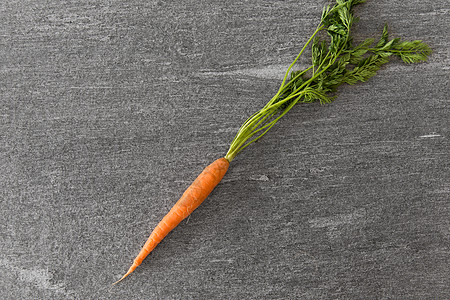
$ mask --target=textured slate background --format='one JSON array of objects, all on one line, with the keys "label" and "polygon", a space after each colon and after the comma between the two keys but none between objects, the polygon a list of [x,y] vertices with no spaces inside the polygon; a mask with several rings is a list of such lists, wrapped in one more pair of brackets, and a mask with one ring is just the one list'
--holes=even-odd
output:
[{"label": "textured slate background", "polygon": [[[0,293],[2,299],[440,299],[449,298],[449,127],[449,1],[390,0],[370,1],[356,9],[361,21],[354,29],[356,41],[380,35],[384,23],[388,21],[393,36],[425,40],[435,51],[428,63],[408,66],[395,59],[366,84],[341,88],[339,99],[329,105],[298,105],[269,134],[235,160],[224,180],[198,210],[169,235],[133,275],[110,291],[109,286],[125,272],[152,229],[205,165],[224,154],[239,125],[274,94],[285,70],[315,28],[325,1],[37,1],[8,1],[1,3],[0,158],[1,223]],[[308,63],[307,54],[300,64]]]}]

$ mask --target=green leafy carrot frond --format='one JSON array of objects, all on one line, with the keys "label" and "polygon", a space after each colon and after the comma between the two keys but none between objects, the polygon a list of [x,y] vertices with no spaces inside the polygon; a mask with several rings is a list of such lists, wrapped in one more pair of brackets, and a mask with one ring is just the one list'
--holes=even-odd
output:
[{"label": "green leafy carrot frond", "polygon": [[[358,20],[353,13],[353,7],[366,1],[360,0],[337,0],[334,5],[324,7],[319,25],[287,70],[278,91],[264,107],[246,120],[235,136],[225,157],[228,161],[232,161],[241,151],[262,137],[296,104],[300,102],[307,103],[318,101],[323,104],[334,100],[334,93],[341,84],[355,84],[359,82],[364,82],[376,74],[382,65],[388,62],[390,56],[396,55],[406,63],[414,63],[425,61],[431,53],[430,47],[421,41],[402,41],[398,38],[389,40],[387,24],[384,28],[380,40],[373,46],[375,39],[368,39],[357,45],[352,45],[351,30],[352,25]],[[293,67],[310,44],[312,49],[311,66],[303,70],[293,71]],[[318,37],[318,33],[325,30],[329,38],[325,40]]]}]

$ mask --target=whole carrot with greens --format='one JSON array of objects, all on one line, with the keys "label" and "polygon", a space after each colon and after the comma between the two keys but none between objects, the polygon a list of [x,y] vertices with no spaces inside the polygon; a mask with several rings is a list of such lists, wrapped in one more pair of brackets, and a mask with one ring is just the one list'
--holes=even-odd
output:
[{"label": "whole carrot with greens", "polygon": [[[308,103],[318,101],[322,103],[328,103],[334,100],[337,87],[345,83],[352,85],[359,82],[364,82],[376,74],[380,67],[389,61],[389,57],[393,55],[397,56],[406,63],[414,63],[425,61],[432,51],[423,41],[402,41],[398,38],[389,40],[387,26],[384,27],[381,37],[375,45],[374,39],[368,39],[356,45],[352,43],[351,28],[356,19],[352,10],[355,5],[365,2],[361,0],[337,0],[333,6],[328,5],[323,9],[320,21],[316,29],[287,70],[278,91],[266,105],[247,119],[236,134],[225,157],[218,159],[207,167],[202,172],[153,231],[126,274],[116,283],[122,280],[134,271],[163,238],[204,201],[217,184],[221,181],[227,170],[231,161],[244,149],[263,136],[291,109],[299,102]],[[303,70],[291,71],[295,64],[310,44],[312,49],[312,59],[311,66]],[[328,39],[319,38],[318,34],[323,31],[327,33]]]}]

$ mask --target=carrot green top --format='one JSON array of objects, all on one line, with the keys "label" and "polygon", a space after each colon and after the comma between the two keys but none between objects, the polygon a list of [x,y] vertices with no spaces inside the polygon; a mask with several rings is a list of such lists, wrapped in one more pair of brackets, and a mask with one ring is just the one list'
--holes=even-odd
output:
[{"label": "carrot green top", "polygon": [[[401,41],[398,37],[389,41],[387,24],[384,28],[380,40],[374,45],[374,39],[368,39],[357,45],[353,45],[350,33],[352,24],[357,21],[353,14],[353,7],[365,0],[337,0],[334,5],[324,7],[319,25],[291,64],[288,68],[278,91],[268,103],[260,110],[247,119],[241,127],[233,140],[225,157],[230,162],[245,148],[266,134],[297,102],[309,103],[317,100],[321,103],[328,103],[335,99],[334,94],[338,86],[344,83],[353,84],[366,81],[377,73],[380,66],[388,62],[391,55],[399,56],[405,63],[414,63],[426,60],[431,53],[431,49],[426,44],[419,40],[411,41]],[[291,72],[292,68],[310,43],[312,42],[312,59],[311,66],[303,70]],[[328,35],[328,41],[319,39],[317,34],[324,30]]]}]

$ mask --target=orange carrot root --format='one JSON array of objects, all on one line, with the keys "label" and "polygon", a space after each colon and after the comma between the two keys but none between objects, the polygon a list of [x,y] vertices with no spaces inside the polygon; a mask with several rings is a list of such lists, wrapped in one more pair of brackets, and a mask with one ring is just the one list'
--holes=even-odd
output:
[{"label": "orange carrot root", "polygon": [[114,285],[123,280],[135,270],[149,254],[164,238],[167,234],[177,226],[180,222],[191,214],[207,197],[222,179],[229,167],[229,161],[224,158],[219,158],[204,169],[202,172],[186,190],[169,212],[160,222],[155,228],[125,275],[113,284]]}]

